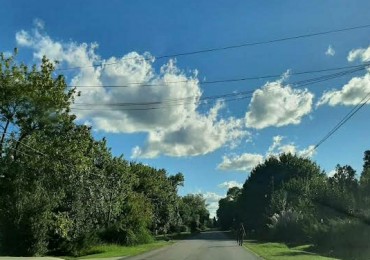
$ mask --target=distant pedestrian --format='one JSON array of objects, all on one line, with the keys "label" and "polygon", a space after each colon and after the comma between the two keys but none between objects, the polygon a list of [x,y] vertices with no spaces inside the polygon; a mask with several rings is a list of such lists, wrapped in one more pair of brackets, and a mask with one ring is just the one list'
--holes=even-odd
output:
[{"label": "distant pedestrian", "polygon": [[245,233],[244,229],[243,224],[240,224],[240,225],[237,231],[237,241],[238,245],[242,246],[243,244],[244,237]]}]

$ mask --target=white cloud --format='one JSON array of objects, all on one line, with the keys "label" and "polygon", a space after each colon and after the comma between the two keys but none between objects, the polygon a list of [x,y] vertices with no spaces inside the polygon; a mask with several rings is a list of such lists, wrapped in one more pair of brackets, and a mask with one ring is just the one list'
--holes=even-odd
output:
[{"label": "white cloud", "polygon": [[276,156],[283,153],[289,153],[304,157],[310,158],[311,157],[315,154],[314,145],[311,145],[301,150],[292,142],[284,144],[282,144],[282,141],[286,138],[284,137],[279,135],[273,137],[273,142],[269,148],[266,154],[266,157],[271,156]]},{"label": "white cloud", "polygon": [[332,170],[327,173],[328,178],[329,177],[333,177],[335,175],[336,171],[335,169]]},{"label": "white cloud", "polygon": [[246,132],[242,130],[242,121],[233,118],[217,120],[217,110],[221,108],[217,105],[211,110],[208,115],[193,114],[188,116],[180,127],[171,127],[154,132],[154,131],[149,132],[149,136],[146,144],[143,148],[135,147],[133,151],[133,157],[140,157],[151,158],[156,157],[160,154],[163,154],[171,156],[198,155],[206,154],[215,150],[224,145],[234,145],[235,142],[246,136]]},{"label": "white cloud", "polygon": [[350,62],[352,62],[358,59],[363,62],[369,62],[370,60],[370,45],[367,49],[363,48],[355,49],[350,51],[347,57],[347,60]]},{"label": "white cloud", "polygon": [[18,45],[23,46],[27,46],[27,47],[32,45],[32,41],[31,37],[28,32],[22,30],[16,33],[16,41]]},{"label": "white cloud", "polygon": [[344,105],[348,106],[355,105],[359,104],[368,93],[370,93],[370,73],[368,73],[363,76],[354,77],[346,84],[342,88],[341,90],[332,90],[324,92],[322,96],[318,102],[316,106],[320,106],[326,104],[331,106]]},{"label": "white cloud", "polygon": [[38,18],[35,18],[33,21],[34,26],[39,29],[42,30],[44,29],[45,25],[44,21]]},{"label": "white cloud", "polygon": [[329,44],[327,51],[326,49],[325,55],[330,56],[334,56],[335,55],[335,51],[333,47],[330,45]]},{"label": "white cloud", "polygon": [[314,95],[307,90],[293,89],[291,86],[283,84],[284,78],[274,82],[268,82],[260,89],[256,90],[253,94],[252,99],[249,105],[249,110],[246,114],[246,126],[252,128],[260,129],[272,126],[279,127],[291,124],[299,124],[302,117],[310,113],[312,109],[312,102]]},{"label": "white cloud", "polygon": [[259,154],[243,153],[245,154],[230,156],[232,157],[224,156],[222,162],[216,167],[221,170],[238,171],[248,172],[250,171],[257,165],[263,161],[263,156]]},{"label": "white cloud", "polygon": [[298,155],[304,157],[310,158],[314,156],[316,152],[315,147],[315,145],[311,145],[306,148],[302,150],[298,151]]},{"label": "white cloud", "polygon": [[[316,107],[327,104],[327,105],[332,106],[342,105],[351,106],[359,104],[363,99],[366,95],[370,93],[370,70],[368,67],[366,73],[362,76],[356,76],[350,79],[340,90],[336,89],[325,91],[319,101],[317,102]],[[356,60],[359,60],[363,62],[370,62],[370,46],[366,49],[355,49],[350,51],[347,58],[350,63]]]},{"label": "white cloud", "polygon": [[[267,158],[271,156],[277,156],[283,153],[290,153],[299,156],[303,157],[310,158],[315,154],[314,145],[311,145],[303,149],[299,149],[297,145],[292,142],[283,144],[282,143],[285,137],[278,135],[273,137],[273,141],[267,150],[265,156],[258,154],[244,153],[240,155],[236,155],[229,157],[224,155],[222,162],[216,167],[220,170],[239,171],[249,172],[256,166],[261,163]],[[225,183],[218,185],[226,185],[229,183],[225,182]]]},{"label": "white cloud", "polygon": [[204,199],[206,200],[207,208],[208,209],[210,214],[210,218],[212,218],[216,216],[216,212],[218,208],[218,201],[223,198],[225,197],[218,194],[211,192],[207,192],[202,194]]},{"label": "white cloud", "polygon": [[[198,113],[198,101],[202,94],[197,76],[197,70],[188,75],[178,68],[174,60],[170,60],[157,71],[153,67],[154,58],[148,53],[141,55],[135,52],[128,53],[122,57],[111,57],[103,60],[97,53],[98,44],[94,43],[59,42],[52,39],[37,26],[32,32],[21,31],[16,34],[17,43],[21,46],[32,48],[34,57],[38,61],[45,54],[49,59],[60,61],[58,66],[69,67],[85,67],[76,71],[71,80],[71,85],[78,86],[97,86],[93,88],[78,88],[81,93],[81,97],[76,98],[73,112],[77,114],[79,120],[87,120],[92,123],[93,128],[102,131],[116,133],[132,133],[143,132],[148,135],[147,141],[143,147],[134,147],[132,156],[152,158],[164,154],[170,156],[194,156],[208,153],[226,145],[232,146],[242,138],[247,136],[248,132],[244,128],[243,120],[230,117],[226,118],[221,118],[222,102],[218,102],[206,113]],[[158,100],[159,104],[114,107],[98,106],[103,103],[146,103]],[[131,85],[127,88],[107,88],[102,86],[115,85],[126,85],[131,82],[142,82],[143,84]],[[102,63],[110,66],[93,66]],[[154,84],[155,86],[142,86],[147,84]],[[168,83],[174,81],[179,82],[178,84]],[[147,110],[139,109],[156,108]]]},{"label": "white cloud", "polygon": [[279,135],[273,137],[273,141],[272,145],[268,148],[267,154],[269,154],[273,152],[276,148],[280,146],[282,141],[284,137]]},{"label": "white cloud", "polygon": [[236,181],[226,181],[218,185],[218,187],[223,189],[227,189],[227,190],[234,187],[242,188],[243,184]]}]

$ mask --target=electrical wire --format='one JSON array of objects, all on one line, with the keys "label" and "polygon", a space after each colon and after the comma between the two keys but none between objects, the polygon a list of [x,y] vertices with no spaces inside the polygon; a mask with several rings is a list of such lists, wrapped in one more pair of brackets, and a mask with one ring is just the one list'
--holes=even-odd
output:
[{"label": "electrical wire", "polygon": [[[169,107],[174,106],[188,104],[185,102],[196,103],[201,104],[201,102],[221,99],[225,98],[246,97],[251,97],[253,93],[256,89],[252,90],[232,93],[228,93],[220,95],[216,95],[203,97],[197,96],[191,96],[182,98],[170,99],[166,99],[161,101],[139,102],[130,102],[108,103],[75,103],[72,109],[83,110],[89,110],[88,107],[93,106],[94,108],[90,110],[98,110],[103,107],[112,109],[117,107],[124,108],[119,110],[139,110],[143,111]],[[301,87],[337,78],[363,70],[370,65],[366,65],[366,66],[332,74],[304,80],[298,81],[291,84],[292,85]],[[157,107],[161,105],[169,105],[164,107]],[[239,100],[237,99],[231,99],[234,100]]]},{"label": "electrical wire", "polygon": [[[124,88],[137,87],[131,85],[138,85],[141,87],[164,87],[170,84],[174,84],[187,83],[192,81],[192,79],[188,80],[168,81],[158,84],[154,83],[140,82],[129,82],[124,85],[77,85],[75,86],[71,85],[67,87],[72,88],[103,88],[101,87],[108,88]],[[265,75],[245,77],[214,80],[205,80],[197,82],[200,85],[210,85],[222,83],[229,83],[245,81],[257,80],[273,78],[280,78],[282,74],[271,74],[269,75]],[[312,74],[326,72],[330,71],[343,70],[353,68],[359,68],[369,66],[370,62],[365,63],[360,65],[356,65],[339,67],[329,68],[317,70],[310,70],[298,72],[292,72],[288,74],[291,76],[295,76],[299,75]]]},{"label": "electrical wire", "polygon": [[313,148],[308,150],[305,154],[301,155],[304,157],[308,156],[308,155],[314,151],[326,141],[337,131],[361,109],[370,101],[370,93],[369,93],[363,98],[362,98],[360,102],[354,107],[337,123],[323,138],[319,140]]},{"label": "electrical wire", "polygon": [[[197,54],[215,52],[246,47],[269,44],[287,41],[313,37],[319,36],[350,31],[354,30],[365,29],[370,28],[370,24],[362,25],[337,29],[330,30],[326,31],[318,32],[303,34],[293,36],[274,39],[269,40],[252,42],[248,42],[240,44],[237,44],[220,47],[201,49],[192,51],[172,53],[154,57],[142,58],[145,60],[151,60],[155,59],[158,60],[168,58],[172,58],[176,57],[193,55]],[[54,71],[63,71],[81,69],[97,67],[102,66],[108,66],[118,64],[124,60],[138,59],[136,57],[128,57],[118,60],[120,61],[107,63],[102,62],[98,64],[94,64],[89,66],[80,66],[65,68],[57,69]]]}]

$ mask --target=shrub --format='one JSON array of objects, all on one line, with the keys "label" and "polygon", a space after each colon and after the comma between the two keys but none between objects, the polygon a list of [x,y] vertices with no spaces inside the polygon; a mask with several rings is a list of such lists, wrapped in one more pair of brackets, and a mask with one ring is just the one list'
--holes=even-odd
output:
[{"label": "shrub", "polygon": [[291,210],[284,210],[279,213],[275,213],[270,219],[271,223],[268,226],[270,230],[270,235],[273,240],[288,242],[296,242],[300,241],[305,240],[304,225],[304,220],[303,215],[299,212]]},{"label": "shrub", "polygon": [[318,226],[315,231],[314,242],[317,248],[322,251],[331,252],[334,256],[345,257],[352,259],[362,259],[360,256],[370,252],[369,236],[370,238],[370,227],[366,224],[358,220],[352,219],[334,219],[329,221]]}]

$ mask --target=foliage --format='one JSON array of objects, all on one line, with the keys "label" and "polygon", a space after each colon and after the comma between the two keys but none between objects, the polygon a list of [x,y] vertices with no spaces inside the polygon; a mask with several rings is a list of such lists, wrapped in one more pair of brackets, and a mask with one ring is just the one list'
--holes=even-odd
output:
[{"label": "foliage", "polygon": [[197,200],[197,207],[189,207],[186,212],[180,212],[180,205],[184,201],[178,194],[178,187],[184,184],[184,177],[181,173],[171,176],[165,170],[126,161],[122,156],[117,157],[113,156],[105,140],[94,140],[90,127],[79,125],[70,107],[78,93],[73,89],[68,88],[62,75],[54,76],[54,64],[44,57],[40,67],[34,66],[30,69],[24,64],[17,65],[15,57],[6,58],[0,54],[0,178],[0,249],[3,254],[25,256],[50,254],[77,255],[83,250],[103,241],[129,245],[153,242],[153,234],[180,230],[185,225],[182,219],[197,215],[202,226],[208,219],[208,212],[204,201]]},{"label": "foliage", "polygon": [[[192,232],[196,232],[198,230],[204,230],[208,220],[209,220],[209,213],[206,207],[207,206],[205,200],[202,195],[198,194],[190,194],[181,198],[179,208],[179,212],[181,216],[183,225],[189,228]],[[180,230],[183,231],[188,231],[186,230]]]},{"label": "foliage", "polygon": [[313,241],[319,250],[337,257],[352,259],[369,259],[370,251],[369,239],[370,235],[370,228],[368,224],[362,222],[357,219],[339,219],[330,219],[328,223],[324,223],[317,227],[316,234]]},{"label": "foliage", "polygon": [[238,206],[237,202],[241,192],[241,189],[237,187],[233,187],[228,190],[226,198],[221,199],[219,202],[219,207],[217,211],[218,223],[221,229],[226,230],[232,228],[236,228],[237,223],[240,221],[237,208]]},{"label": "foliage", "polygon": [[302,229],[303,221],[303,216],[302,212],[298,212],[290,209],[284,210],[279,213],[275,213],[270,219],[271,224],[268,224],[271,233],[271,237],[273,240],[289,242],[296,242],[297,239],[301,239],[304,235],[303,234],[303,227]]},{"label": "foliage", "polygon": [[[229,196],[219,201],[219,207],[217,214],[220,227],[226,229],[231,228],[237,222],[242,222],[249,232],[258,238],[283,242],[290,244],[310,243],[314,245],[314,249],[323,253],[347,259],[366,259],[370,253],[370,246],[368,242],[370,226],[370,151],[365,151],[363,171],[359,180],[354,169],[348,165],[337,165],[334,175],[330,177],[322,172],[317,164],[308,159],[289,154],[283,154],[278,157],[269,157],[262,163],[254,168],[245,183],[242,190],[233,196]],[[235,194],[232,190],[227,194]]]},{"label": "foliage", "polygon": [[250,230],[256,230],[262,233],[266,231],[268,219],[268,212],[273,193],[281,188],[283,184],[293,179],[307,180],[315,176],[319,176],[323,175],[321,169],[314,163],[308,159],[299,157],[291,154],[283,154],[278,157],[270,157],[264,162],[253,169],[250,176],[246,181],[243,187],[242,192],[238,200],[238,206],[241,210],[240,215],[241,220],[245,223],[246,228]]}]

